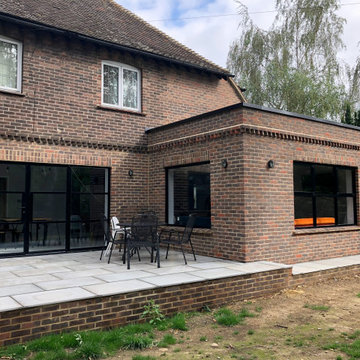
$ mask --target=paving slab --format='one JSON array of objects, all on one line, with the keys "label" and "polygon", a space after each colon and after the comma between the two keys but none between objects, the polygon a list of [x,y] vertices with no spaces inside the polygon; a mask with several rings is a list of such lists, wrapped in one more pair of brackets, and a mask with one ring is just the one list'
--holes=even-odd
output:
[{"label": "paving slab", "polygon": [[61,279],[69,279],[85,277],[100,275],[105,274],[110,274],[113,272],[103,269],[104,268],[101,268],[97,269],[92,269],[79,271],[75,271],[59,273],[53,274],[57,277]]},{"label": "paving slab", "polygon": [[163,267],[152,269],[147,270],[148,273],[151,273],[152,277],[154,275],[163,275],[181,273],[185,273],[183,272],[191,273],[195,271],[198,271],[199,269],[193,266],[187,265],[180,265],[182,266]]},{"label": "paving slab", "polygon": [[21,304],[20,304],[10,297],[0,297],[0,311],[5,311],[14,310],[22,307]]},{"label": "paving slab", "polygon": [[0,297],[10,296],[14,295],[30,293],[31,293],[43,290],[42,289],[33,284],[26,284],[22,285],[17,285],[0,287]]},{"label": "paving slab", "polygon": [[47,274],[43,275],[32,276],[22,277],[14,277],[6,279],[2,279],[1,282],[1,286],[21,285],[24,284],[34,284],[38,282],[45,281],[57,280],[59,279],[50,274]]},{"label": "paving slab", "polygon": [[64,289],[48,291],[44,291],[26,294],[13,296],[12,298],[25,307],[35,306],[40,305],[51,304],[76,300],[89,298],[94,296],[93,294],[80,287],[76,287],[74,288]]},{"label": "paving slab", "polygon": [[144,278],[143,281],[145,281],[151,284],[158,286],[171,286],[189,283],[201,281],[203,280],[203,278],[196,276],[193,275],[189,273],[182,273],[178,274],[173,274],[156,276]]},{"label": "paving slab", "polygon": [[66,279],[41,282],[36,283],[36,284],[40,289],[44,290],[48,290],[65,289],[75,287],[81,287],[87,285],[99,284],[104,283],[103,281],[97,278],[93,277],[79,277],[81,278]]},{"label": "paving slab", "polygon": [[134,271],[125,271],[116,273],[108,274],[96,275],[97,278],[107,282],[114,282],[128,280],[140,278],[139,279],[146,277],[152,276],[153,274],[146,271],[136,270]]},{"label": "paving slab", "polygon": [[242,275],[246,273],[239,270],[230,269],[226,268],[222,267],[224,268],[206,269],[197,271],[191,274],[200,277],[201,278],[209,280],[229,277]]},{"label": "paving slab", "polygon": [[137,279],[133,280],[121,281],[116,282],[108,283],[97,285],[84,286],[84,289],[94,294],[103,296],[117,294],[125,293],[135,291],[139,291],[154,288],[154,285],[147,282]]}]

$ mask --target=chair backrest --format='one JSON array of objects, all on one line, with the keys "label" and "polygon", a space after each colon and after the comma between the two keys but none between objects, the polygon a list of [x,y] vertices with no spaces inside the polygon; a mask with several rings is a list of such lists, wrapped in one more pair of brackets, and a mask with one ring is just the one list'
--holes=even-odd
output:
[{"label": "chair backrest", "polygon": [[195,225],[196,217],[194,214],[190,214],[187,221],[186,226],[183,233],[181,241],[184,243],[189,242],[190,240],[194,225]]},{"label": "chair backrest", "polygon": [[150,243],[156,241],[157,231],[158,220],[155,214],[147,213],[145,214],[139,214],[133,217],[132,221],[131,232],[131,241],[138,243]]},{"label": "chair backrest", "polygon": [[104,239],[105,243],[107,243],[113,240],[113,237],[112,232],[110,227],[110,223],[109,219],[105,216],[101,216],[99,219],[100,227],[104,235]]},{"label": "chair backrest", "polygon": [[116,232],[116,230],[120,230],[119,221],[117,217],[115,216],[114,215],[111,219],[111,232],[113,237],[115,238]]}]

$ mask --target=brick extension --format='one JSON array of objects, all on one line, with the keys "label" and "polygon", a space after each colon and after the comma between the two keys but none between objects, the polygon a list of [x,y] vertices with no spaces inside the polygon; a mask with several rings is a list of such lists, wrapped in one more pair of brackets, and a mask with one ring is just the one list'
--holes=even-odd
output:
[{"label": "brick extension", "polygon": [[[210,161],[211,213],[212,228],[194,233],[195,250],[205,255],[247,262],[251,261],[264,260],[289,264],[359,254],[360,250],[360,226],[342,226],[330,228],[304,229],[294,229],[293,161],[300,161],[356,167],[356,182],[357,224],[360,220],[359,201],[359,169],[360,129],[274,110],[261,108],[250,104],[240,104],[157,128],[148,131],[150,159],[150,186],[153,190],[150,199],[159,213],[165,212],[165,168],[178,165],[206,161]],[[267,163],[271,158],[276,163],[273,169],[267,168]],[[226,159],[229,165],[225,170],[221,165],[222,159]]]}]

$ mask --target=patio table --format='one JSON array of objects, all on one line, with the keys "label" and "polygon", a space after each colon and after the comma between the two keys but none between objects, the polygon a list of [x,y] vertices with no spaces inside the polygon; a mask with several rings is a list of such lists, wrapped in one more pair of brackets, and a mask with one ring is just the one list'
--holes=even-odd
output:
[{"label": "patio table", "polygon": [[[128,242],[128,237],[131,231],[131,229],[134,225],[131,223],[127,223],[119,222],[117,225],[124,229],[124,234],[125,240],[124,251],[122,259],[123,259],[123,263],[125,264],[125,257],[127,252]],[[130,253],[130,257],[132,257],[136,252],[138,255],[139,261],[141,260],[140,255],[138,250],[141,245],[138,245],[139,243],[135,241],[136,244],[135,244],[133,249],[129,249]],[[136,223],[136,227],[148,227],[153,225],[150,223],[145,222],[142,224]],[[152,257],[152,253],[153,247],[156,245],[154,241],[153,244],[154,246],[150,249],[146,246],[144,246]],[[158,259],[158,267],[160,267],[160,259]],[[157,227],[163,225],[162,222],[161,224],[157,224]],[[157,244],[159,241],[158,235],[157,234]],[[128,270],[129,268],[129,261],[128,263]],[[155,256],[155,260],[156,262],[156,258]]]}]

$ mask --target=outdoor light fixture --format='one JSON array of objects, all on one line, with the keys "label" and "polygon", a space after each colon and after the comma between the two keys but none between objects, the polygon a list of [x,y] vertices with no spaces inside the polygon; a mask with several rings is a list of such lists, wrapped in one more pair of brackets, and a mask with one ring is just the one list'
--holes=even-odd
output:
[{"label": "outdoor light fixture", "polygon": [[274,168],[275,165],[274,160],[269,160],[267,164],[267,166],[269,169]]},{"label": "outdoor light fixture", "polygon": [[227,160],[225,159],[224,158],[221,162],[221,164],[223,168],[227,168],[228,164]]},{"label": "outdoor light fixture", "polygon": [[133,175],[133,171],[131,168],[128,172],[128,174],[131,178]]}]

